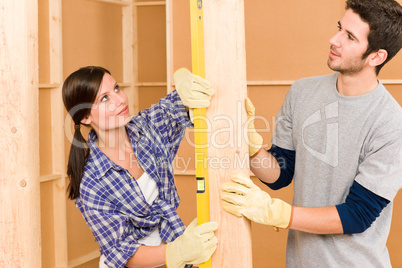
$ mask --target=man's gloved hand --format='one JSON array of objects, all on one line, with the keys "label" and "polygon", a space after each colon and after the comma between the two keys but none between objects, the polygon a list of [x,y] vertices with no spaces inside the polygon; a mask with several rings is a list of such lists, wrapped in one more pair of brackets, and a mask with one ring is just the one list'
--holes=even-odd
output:
[{"label": "man's gloved hand", "polygon": [[248,129],[249,149],[249,156],[251,157],[255,155],[262,147],[263,139],[261,135],[256,132],[254,124],[255,111],[255,107],[254,106],[249,98],[248,97],[245,101],[246,110],[248,119],[249,120]]},{"label": "man's gloved hand", "polygon": [[237,216],[245,216],[250,220],[255,222],[272,226],[276,228],[288,228],[290,224],[292,213],[292,206],[279,199],[271,198],[269,194],[263,191],[251,181],[251,179],[239,174],[232,174],[232,182],[227,182],[222,185],[222,193],[221,197],[222,201],[222,206],[224,210]]},{"label": "man's gloved hand", "polygon": [[175,83],[175,87],[184,105],[190,108],[190,113],[191,121],[193,121],[193,108],[205,108],[209,106],[211,97],[215,93],[209,82],[203,78],[197,75],[192,74],[190,71],[185,68],[181,68],[175,72],[173,78]]},{"label": "man's gloved hand", "polygon": [[187,264],[199,264],[205,262],[209,259],[216,249],[218,240],[214,234],[214,231],[218,229],[218,224],[215,222],[208,222],[197,226],[197,219],[195,219],[188,226],[183,234],[174,241],[167,244],[166,247],[165,254],[166,266],[169,268],[179,268],[183,267]]}]

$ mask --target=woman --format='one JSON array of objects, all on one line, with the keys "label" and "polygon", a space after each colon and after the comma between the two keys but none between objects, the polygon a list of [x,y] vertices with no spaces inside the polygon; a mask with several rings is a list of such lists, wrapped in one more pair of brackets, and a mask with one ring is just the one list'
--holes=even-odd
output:
[{"label": "woman", "polygon": [[[176,211],[180,202],[174,182],[172,162],[184,135],[185,128],[193,126],[183,102],[189,108],[207,107],[213,92],[208,82],[184,69],[178,70],[174,75],[176,90],[161,99],[159,103],[131,118],[128,109],[128,99],[108,70],[101,67],[88,66],[75,71],[63,83],[63,102],[75,125],[75,133],[70,152],[67,173],[69,177],[68,195],[76,204],[93,233],[101,251],[100,267],[152,267],[166,264],[171,268],[205,262],[216,249],[217,241],[213,231],[217,229],[217,223],[211,222],[198,226],[195,219],[186,230]],[[83,137],[80,130],[81,124],[91,127],[87,142]]]}]

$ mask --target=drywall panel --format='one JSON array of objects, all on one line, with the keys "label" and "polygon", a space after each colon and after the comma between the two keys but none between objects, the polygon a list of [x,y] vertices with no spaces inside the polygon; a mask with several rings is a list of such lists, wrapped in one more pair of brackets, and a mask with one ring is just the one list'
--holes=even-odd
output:
[{"label": "drywall panel", "polygon": [[53,202],[53,181],[47,182],[42,182],[40,186],[40,190],[41,214],[41,232],[42,244],[42,267],[54,267],[55,263],[55,257],[54,228],[53,213],[54,209]]},{"label": "drywall panel", "polygon": [[46,89],[41,89],[39,92],[39,138],[40,160],[40,175],[48,175],[52,173],[52,144],[51,115],[50,102],[51,98],[51,94],[50,90]]},{"label": "drywall panel", "polygon": [[107,68],[118,82],[122,81],[122,21],[121,23],[122,10],[120,6],[91,1],[75,0],[63,1],[62,11],[63,23],[62,27],[63,35],[63,66],[64,78],[77,69],[89,65],[97,65]]},{"label": "drywall panel", "polygon": [[154,104],[157,104],[161,98],[166,96],[167,94],[166,87],[147,86],[145,87],[139,87],[138,93],[139,97],[139,109],[140,111],[146,109],[150,107]]},{"label": "drywall panel", "polygon": [[138,24],[138,59],[133,59],[138,61],[138,78],[139,82],[166,82],[166,42],[165,5],[160,6],[141,6],[137,8]]}]

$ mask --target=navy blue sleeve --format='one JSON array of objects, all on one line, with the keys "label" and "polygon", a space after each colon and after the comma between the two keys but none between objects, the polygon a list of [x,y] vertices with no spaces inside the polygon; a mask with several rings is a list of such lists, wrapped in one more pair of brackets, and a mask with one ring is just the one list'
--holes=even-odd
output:
[{"label": "navy blue sleeve", "polygon": [[362,233],[371,226],[371,225],[380,214],[390,201],[382,197],[377,195],[369,190],[365,188],[355,181],[354,181],[349,193],[346,199],[345,203],[336,206],[342,223],[344,234]]},{"label": "navy blue sleeve", "polygon": [[287,186],[292,182],[294,174],[295,164],[295,151],[284,149],[272,144],[271,148],[267,151],[274,156],[278,163],[280,167],[280,175],[278,179],[273,183],[268,183],[261,181],[273,190],[277,190]]}]

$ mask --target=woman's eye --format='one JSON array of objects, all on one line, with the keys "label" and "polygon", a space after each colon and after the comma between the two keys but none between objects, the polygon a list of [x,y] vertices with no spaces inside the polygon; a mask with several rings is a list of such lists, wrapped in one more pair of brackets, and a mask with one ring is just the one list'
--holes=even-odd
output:
[{"label": "woman's eye", "polygon": [[116,84],[115,90],[116,92],[120,90],[119,86],[117,85]]},{"label": "woman's eye", "polygon": [[108,100],[108,96],[106,95],[101,98],[101,102],[104,102]]}]

